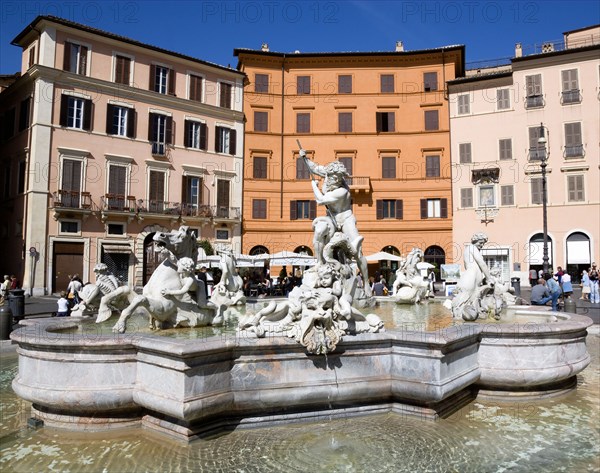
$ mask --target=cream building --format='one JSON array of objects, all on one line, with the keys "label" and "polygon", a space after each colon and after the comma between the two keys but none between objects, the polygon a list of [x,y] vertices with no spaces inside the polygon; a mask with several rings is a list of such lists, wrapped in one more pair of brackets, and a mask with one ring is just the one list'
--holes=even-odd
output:
[{"label": "cream building", "polygon": [[501,268],[505,278],[521,277],[521,284],[527,285],[529,268],[542,268],[543,227],[541,158],[546,157],[548,252],[550,268],[566,267],[576,281],[582,270],[599,257],[598,246],[600,235],[599,106],[600,94],[600,25],[564,33],[564,41],[560,43],[546,43],[529,55],[519,44],[510,65],[467,72],[466,77],[449,81],[450,103],[451,150],[453,165],[453,233],[457,260],[462,261],[461,253],[473,233],[483,231],[489,235],[489,243],[484,253],[490,264]]},{"label": "cream building", "polygon": [[242,92],[244,73],[56,17],[39,16],[12,41],[23,50],[21,76],[0,94],[0,114],[2,121],[1,183],[3,195],[0,219],[0,239],[4,252],[2,271],[16,274],[25,289],[34,296],[66,289],[69,274],[79,273],[83,281],[94,281],[93,268],[97,262],[104,262],[122,281],[139,288],[157,264],[151,239],[154,232],[186,225],[196,230],[198,237],[239,251],[241,240],[243,133]]}]

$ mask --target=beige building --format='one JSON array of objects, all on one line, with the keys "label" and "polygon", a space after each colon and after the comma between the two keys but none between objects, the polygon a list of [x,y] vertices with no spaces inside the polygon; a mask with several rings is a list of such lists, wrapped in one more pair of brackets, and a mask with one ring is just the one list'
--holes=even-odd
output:
[{"label": "beige building", "polygon": [[243,135],[242,93],[243,73],[56,17],[39,16],[12,41],[23,50],[21,76],[0,94],[2,129],[1,181],[3,193],[0,222],[0,239],[4,252],[2,271],[16,274],[25,288],[35,295],[66,289],[69,274],[79,273],[84,281],[94,280],[93,267],[98,262],[104,262],[122,281],[139,288],[157,263],[151,239],[157,230],[170,230],[184,224],[196,230],[198,237],[239,250],[241,238]]},{"label": "beige building", "polygon": [[548,253],[550,268],[564,267],[577,281],[582,270],[599,257],[598,247],[600,236],[600,158],[599,154],[600,26],[564,33],[564,42],[544,44],[530,52],[518,45],[510,65],[467,72],[466,76],[449,82],[453,178],[453,230],[457,260],[462,261],[461,252],[473,233],[483,230],[489,235],[489,243],[484,253],[490,264],[501,268],[505,278],[520,277],[522,284],[527,284],[529,268],[541,269],[543,261],[542,158],[546,158]]},{"label": "beige building", "polygon": [[[349,184],[359,231],[364,236],[363,253],[367,255],[381,251],[406,255],[415,245],[423,249],[427,260],[438,264],[453,261],[450,162],[449,116],[445,82],[464,74],[464,46],[449,46],[429,50],[405,51],[400,43],[395,51],[344,53],[291,53],[271,52],[265,44],[262,50],[237,49],[238,69],[249,77],[244,92],[244,110],[246,118],[243,231],[243,249],[244,253],[277,252],[283,250],[312,252],[313,241],[312,220],[318,215],[325,215],[325,209],[315,203],[308,170],[299,154],[299,142],[319,165],[336,160],[343,162],[350,175]],[[385,267],[380,268],[385,275],[394,267]]]}]

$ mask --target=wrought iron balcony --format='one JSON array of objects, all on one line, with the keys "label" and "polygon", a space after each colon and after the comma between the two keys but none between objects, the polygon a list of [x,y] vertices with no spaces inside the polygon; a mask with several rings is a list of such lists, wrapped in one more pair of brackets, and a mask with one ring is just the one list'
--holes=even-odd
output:
[{"label": "wrought iron balcony", "polygon": [[90,210],[93,204],[90,193],[87,192],[64,190],[57,190],[52,195],[52,208],[62,208],[86,210]]},{"label": "wrought iron balcony", "polygon": [[527,109],[544,107],[544,100],[542,95],[534,95],[530,96],[526,96],[526,107]]},{"label": "wrought iron balcony", "polygon": [[561,98],[562,100],[562,104],[571,104],[580,103],[581,101],[581,97],[580,90],[578,89],[573,89],[575,90],[563,91],[562,94]]},{"label": "wrought iron balcony", "polygon": [[136,204],[137,213],[146,214],[162,215],[172,217],[215,219],[234,220],[239,220],[241,217],[240,209],[236,207],[230,207],[226,206],[195,204],[154,200],[137,199]]},{"label": "wrought iron balcony", "polygon": [[356,192],[365,191],[370,191],[370,176],[350,176],[345,178],[351,191],[358,191]]},{"label": "wrought iron balcony", "polygon": [[529,148],[529,160],[532,161],[540,161],[547,158],[547,152],[545,147],[537,147],[535,148]]},{"label": "wrought iron balcony", "polygon": [[584,156],[584,151],[583,146],[584,145],[580,144],[579,145],[575,145],[565,146],[564,151],[564,157],[567,158],[579,158]]},{"label": "wrought iron balcony", "polygon": [[167,152],[167,146],[165,142],[163,142],[153,141],[152,143],[151,141],[152,151],[152,155],[157,156],[166,156]]}]

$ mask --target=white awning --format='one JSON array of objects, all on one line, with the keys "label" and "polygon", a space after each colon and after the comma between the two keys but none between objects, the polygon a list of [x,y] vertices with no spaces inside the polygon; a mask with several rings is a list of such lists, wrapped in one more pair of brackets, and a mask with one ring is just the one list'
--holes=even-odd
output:
[{"label": "white awning", "polygon": [[127,244],[116,244],[112,243],[114,244],[102,244],[102,247],[105,253],[112,253],[127,254],[132,253],[131,245]]},{"label": "white awning", "polygon": [[590,248],[590,244],[589,240],[587,241],[567,241],[567,264],[591,264]]}]

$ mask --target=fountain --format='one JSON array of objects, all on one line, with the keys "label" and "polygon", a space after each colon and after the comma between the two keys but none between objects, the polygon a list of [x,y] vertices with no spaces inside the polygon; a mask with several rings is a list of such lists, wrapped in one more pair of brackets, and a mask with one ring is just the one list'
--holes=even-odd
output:
[{"label": "fountain", "polygon": [[[318,263],[286,301],[274,302],[241,321],[236,335],[199,340],[160,336],[160,332],[140,332],[126,322],[138,308],[149,313],[152,329],[223,323],[223,308],[188,292],[199,285],[184,262],[195,251],[186,228],[154,237],[167,254],[146,287],[121,313],[112,333],[76,333],[84,318],[24,320],[24,326],[10,335],[18,345],[19,370],[12,384],[15,394],[32,404],[33,416],[48,426],[79,431],[139,426],[188,440],[243,426],[269,426],[303,420],[393,413],[433,420],[451,416],[481,395],[488,398],[522,396],[537,399],[573,390],[578,375],[591,361],[585,342],[591,319],[574,314],[551,314],[538,308],[514,307],[505,320],[493,323],[457,323],[434,330],[383,329],[383,322],[374,312],[364,316],[355,306],[368,307],[371,297],[364,283],[365,273],[357,277],[350,265],[353,260],[362,268],[362,240],[348,205],[342,163],[322,167],[310,162],[309,169],[325,175],[323,191],[312,181],[317,202],[327,206],[328,215],[314,221]],[[477,285],[462,285],[473,290],[459,308],[470,315]]]}]

